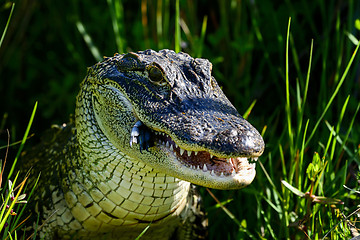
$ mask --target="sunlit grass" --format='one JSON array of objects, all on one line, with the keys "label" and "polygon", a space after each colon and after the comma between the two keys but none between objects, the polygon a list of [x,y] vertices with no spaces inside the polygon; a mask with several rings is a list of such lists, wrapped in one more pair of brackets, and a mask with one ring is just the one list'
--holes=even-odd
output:
[{"label": "sunlit grass", "polygon": [[[35,188],[39,178],[34,180],[32,189],[27,189],[27,185],[29,174],[25,175],[22,180],[19,180],[19,172],[15,170],[18,166],[17,161],[21,153],[29,134],[30,128],[34,119],[37,106],[36,102],[25,133],[21,142],[15,158],[12,162],[10,171],[5,174],[5,170],[7,159],[7,150],[3,163],[1,163],[0,176],[1,203],[0,208],[0,226],[2,239],[18,239],[18,236],[23,235],[20,229],[30,216],[30,212],[25,212],[27,204]],[[12,175],[14,171],[16,171],[16,176]],[[20,234],[16,233],[20,230]]]},{"label": "sunlit grass", "polygon": [[[349,159],[343,164],[338,164],[345,149],[346,143],[342,141],[340,136],[344,136],[339,130],[347,107],[350,96],[348,96],[339,112],[337,126],[331,126],[326,120],[324,124],[323,119],[333,102],[346,78],[354,60],[357,56],[359,45],[355,46],[354,52],[349,60],[343,73],[334,90],[324,89],[318,91],[327,91],[324,95],[330,96],[329,100],[324,99],[321,103],[324,107],[315,118],[304,119],[304,109],[312,107],[306,101],[308,93],[313,47],[311,43],[310,58],[306,82],[302,90],[298,81],[296,85],[296,98],[292,98],[295,103],[291,104],[290,98],[291,94],[289,80],[289,41],[290,31],[288,27],[286,50],[286,98],[285,110],[287,123],[284,127],[284,131],[281,135],[284,139],[278,144],[281,162],[281,176],[283,186],[280,194],[273,182],[277,175],[271,176],[262,168],[271,187],[267,188],[272,194],[268,196],[261,196],[278,215],[279,219],[282,223],[281,231],[277,234],[273,233],[273,229],[268,226],[271,237],[277,239],[298,237],[304,236],[310,239],[320,239],[327,236],[333,239],[351,238],[350,224],[356,226],[355,218],[344,218],[349,213],[343,201],[331,197],[336,196],[345,200],[347,195],[343,187],[347,182],[349,162],[355,161],[359,148],[347,152]],[[315,143],[319,144],[322,157],[314,151],[312,162],[308,160],[311,155],[308,144],[314,144],[313,138],[320,135]],[[360,106],[358,102],[356,110],[351,117],[352,120],[342,127],[349,128],[344,138],[347,140]],[[319,125],[326,124],[329,130],[328,137],[320,132]],[[288,160],[284,154],[284,147],[289,149]],[[293,119],[297,119],[297,126],[293,126]],[[309,130],[309,124],[312,120],[313,127]],[[265,223],[270,224],[264,213]],[[302,123],[306,121],[306,126],[302,128]],[[341,223],[343,228],[338,229]],[[296,117],[291,115],[297,113]],[[269,156],[271,162],[273,158]]]}]

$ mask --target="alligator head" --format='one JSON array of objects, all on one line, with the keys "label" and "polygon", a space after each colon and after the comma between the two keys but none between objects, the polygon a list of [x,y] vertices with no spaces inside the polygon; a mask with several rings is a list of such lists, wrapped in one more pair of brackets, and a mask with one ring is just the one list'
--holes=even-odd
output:
[{"label": "alligator head", "polygon": [[88,75],[83,84],[91,89],[91,107],[95,114],[97,123],[104,134],[114,146],[131,158],[137,159],[160,172],[203,186],[220,189],[232,189],[241,188],[251,183],[255,176],[255,161],[264,151],[264,142],[258,131],[240,115],[226,97],[211,74],[212,66],[207,59],[195,59],[184,53],[178,53],[168,50],[158,51],[147,50],[142,52],[123,54],[108,58],[89,69]]}]

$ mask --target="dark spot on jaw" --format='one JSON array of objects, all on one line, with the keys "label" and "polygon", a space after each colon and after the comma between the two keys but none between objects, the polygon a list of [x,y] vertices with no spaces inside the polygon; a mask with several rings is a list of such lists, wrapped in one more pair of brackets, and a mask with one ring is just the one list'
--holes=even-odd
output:
[{"label": "dark spot on jaw", "polygon": [[115,219],[119,219],[119,218],[113,215],[112,214],[105,211],[102,211],[102,212],[111,218]]},{"label": "dark spot on jaw", "polygon": [[172,213],[176,210],[172,211],[168,214],[158,219],[153,220],[151,221],[147,220],[143,220],[135,218],[135,220],[139,222],[139,223],[143,223],[147,224],[151,223],[155,223],[167,217],[172,214]]},{"label": "dark spot on jaw", "polygon": [[89,208],[89,207],[93,206],[93,203],[90,203],[86,205],[85,208]]}]

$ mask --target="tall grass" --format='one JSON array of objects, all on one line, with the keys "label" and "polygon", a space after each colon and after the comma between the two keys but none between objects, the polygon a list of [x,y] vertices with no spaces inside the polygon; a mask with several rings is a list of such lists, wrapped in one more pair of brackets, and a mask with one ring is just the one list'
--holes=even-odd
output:
[{"label": "tall grass", "polygon": [[360,127],[358,123],[359,113],[359,66],[360,58],[358,52],[360,1],[331,1],[321,0],[310,3],[305,1],[189,1],[185,0],[129,1],[106,0],[94,4],[81,0],[57,2],[42,1],[37,6],[28,1],[19,2],[18,12],[14,11],[14,28],[10,27],[0,52],[0,78],[14,81],[0,81],[0,91],[8,89],[0,95],[0,101],[7,103],[3,110],[10,113],[8,122],[20,131],[26,126],[24,109],[29,109],[36,99],[40,102],[38,119],[33,125],[38,133],[51,124],[65,122],[74,109],[75,96],[78,90],[78,85],[85,74],[86,68],[107,55],[151,48],[156,50],[166,48],[188,52],[192,56],[209,58],[213,65],[213,74],[237,109],[262,132],[266,145],[266,149],[257,166],[257,177],[251,186],[239,191],[220,191],[200,189],[209,218],[210,239],[307,239],[349,239],[356,230],[357,207],[359,203],[357,175],[359,169]]},{"label": "tall grass", "polygon": [[[12,175],[17,164],[17,161],[27,139],[29,134],[30,128],[34,119],[35,114],[37,106],[36,102],[25,133],[21,142],[16,156],[14,160],[11,164],[11,170],[4,172],[7,160],[7,155],[9,144],[9,142],[7,146],[0,146],[0,148],[6,147],[6,154],[3,163],[0,163],[1,168],[0,171],[0,186],[1,194],[0,217],[0,231],[3,239],[18,239],[18,235],[17,233],[31,215],[24,216],[26,207],[29,200],[36,186],[38,179],[34,180],[33,189],[27,189],[27,181],[29,177],[29,173],[25,175],[23,179],[19,184],[19,173],[17,170],[14,178]],[[30,194],[26,195],[25,191],[30,191]],[[19,236],[24,235],[22,233],[20,233]],[[6,180],[4,185],[3,180]]]},{"label": "tall grass", "polygon": [[[30,128],[34,119],[37,106],[36,102],[26,130],[15,158],[11,165],[10,170],[5,172],[5,169],[8,156],[8,152],[10,145],[10,134],[8,130],[6,131],[8,136],[8,142],[6,146],[0,146],[0,148],[6,148],[6,153],[3,161],[0,161],[0,189],[1,193],[0,216],[0,227],[1,239],[18,239],[18,234],[16,234],[30,216],[25,217],[23,216],[27,203],[28,203],[26,199],[30,199],[31,196],[36,186],[37,180],[35,183],[29,195],[25,194],[29,173],[24,177],[20,184],[18,184],[19,173],[17,170],[16,176],[12,177],[18,160],[28,137],[29,136]],[[0,49],[7,31],[15,7],[15,3],[11,3],[11,10],[0,41]],[[4,184],[3,180],[6,180]]]}]

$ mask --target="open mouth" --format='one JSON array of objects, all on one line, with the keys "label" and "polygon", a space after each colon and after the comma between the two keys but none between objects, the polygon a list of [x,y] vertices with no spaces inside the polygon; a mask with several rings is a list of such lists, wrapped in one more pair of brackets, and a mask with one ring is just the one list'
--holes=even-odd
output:
[{"label": "open mouth", "polygon": [[167,162],[159,161],[157,165],[158,169],[161,169],[167,173],[179,178],[202,186],[220,189],[238,189],[249,185],[254,179],[256,172],[255,168],[258,155],[248,157],[240,156],[226,158],[224,154],[212,150],[206,151],[208,149],[199,147],[200,151],[194,151],[194,145],[187,149],[186,144],[180,144],[181,147],[167,134],[148,127],[140,121],[137,121],[131,131],[130,146],[135,143],[139,144],[140,150],[150,152],[150,147],[156,147],[169,158],[172,162]]},{"label": "open mouth", "polygon": [[206,151],[192,151],[181,148],[174,142],[170,136],[162,132],[155,131],[156,138],[155,143],[160,147],[167,149],[170,154],[175,154],[177,158],[182,164],[182,165],[194,170],[205,172],[207,172],[213,176],[224,177],[234,177],[238,174],[244,171],[248,171],[255,170],[255,161],[257,161],[257,157],[251,158],[244,157],[228,158],[221,158],[213,155]]}]

